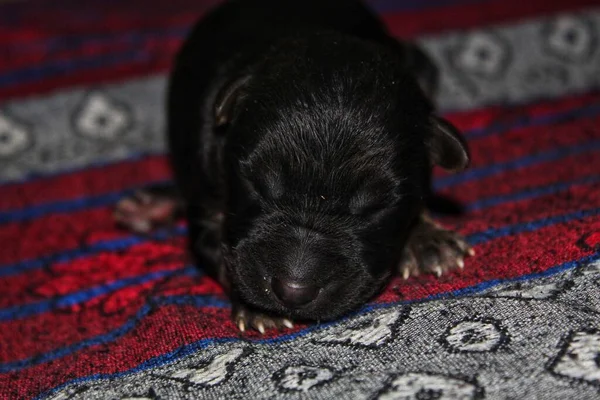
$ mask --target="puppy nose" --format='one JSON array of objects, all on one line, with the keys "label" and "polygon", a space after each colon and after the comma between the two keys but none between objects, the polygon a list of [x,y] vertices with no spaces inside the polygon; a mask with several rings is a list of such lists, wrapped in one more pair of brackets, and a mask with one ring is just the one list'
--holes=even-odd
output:
[{"label": "puppy nose", "polygon": [[288,281],[285,281],[273,278],[272,283],[272,288],[274,293],[281,302],[286,306],[292,308],[298,308],[307,304],[314,300],[317,296],[319,292],[319,288],[311,285],[304,285]]}]

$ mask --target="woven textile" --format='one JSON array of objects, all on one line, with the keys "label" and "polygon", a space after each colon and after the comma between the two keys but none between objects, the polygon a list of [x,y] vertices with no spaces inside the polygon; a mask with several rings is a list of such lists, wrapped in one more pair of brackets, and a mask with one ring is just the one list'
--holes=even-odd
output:
[{"label": "woven textile", "polygon": [[229,319],[230,305],[219,286],[194,267],[185,252],[185,224],[140,237],[114,227],[111,206],[140,187],[170,180],[164,153],[164,76],[178,47],[193,21],[219,1],[160,0],[32,0],[0,3],[0,399],[233,399],[237,398],[332,399],[597,399],[600,395],[600,61],[600,8],[593,1],[370,0],[394,35],[416,39],[442,69],[438,103],[444,115],[464,131],[472,150],[472,168],[454,175],[435,171],[435,189],[465,205],[465,215],[441,218],[442,224],[460,230],[474,246],[478,256],[467,259],[465,268],[439,278],[428,276],[392,281],[383,294],[352,316],[328,324],[300,326],[286,332],[248,333],[241,337]]}]

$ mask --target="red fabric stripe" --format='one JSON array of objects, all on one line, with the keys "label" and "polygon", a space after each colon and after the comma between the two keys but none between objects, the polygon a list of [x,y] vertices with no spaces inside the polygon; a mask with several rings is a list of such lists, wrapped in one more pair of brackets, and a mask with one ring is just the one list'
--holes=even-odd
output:
[{"label": "red fabric stripe", "polygon": [[24,98],[31,96],[37,97],[68,88],[84,85],[96,85],[107,84],[134,78],[139,78],[164,73],[171,67],[171,53],[158,59],[119,65],[112,67],[97,68],[41,81],[29,83],[17,86],[12,86],[0,88],[0,100],[8,100],[15,97]]},{"label": "red fabric stripe", "polygon": [[27,69],[33,66],[44,65],[50,65],[57,62],[69,63],[73,60],[84,60],[96,56],[105,56],[108,61],[116,55],[121,55],[131,53],[138,53],[143,54],[145,60],[156,62],[156,60],[165,60],[169,61],[179,47],[180,43],[179,39],[168,36],[162,38],[158,37],[140,42],[130,42],[127,38],[121,39],[117,38],[110,42],[100,42],[90,41],[90,43],[77,48],[62,49],[58,51],[54,51],[46,48],[39,48],[38,51],[19,52],[10,58],[10,63],[0,64],[0,73],[11,73],[20,69]]},{"label": "red fabric stripe", "polygon": [[[7,362],[20,360],[79,342],[92,337],[106,333],[124,324],[129,318],[133,317],[145,302],[155,282],[150,282],[145,284],[132,287],[113,293],[99,297],[83,305],[74,307],[64,310],[57,310],[52,313],[45,313],[27,318],[0,323],[0,339],[3,345],[0,351],[0,362]],[[13,334],[20,331],[19,335]]]},{"label": "red fabric stripe", "polygon": [[[95,346],[55,361],[32,367],[16,373],[0,375],[0,387],[10,387],[8,394],[15,396],[31,396],[64,382],[66,375],[71,379],[96,373],[113,373],[129,369],[151,358],[174,350],[182,345],[209,337],[237,337],[237,331],[229,319],[229,310],[202,308],[202,319],[188,317],[199,312],[197,308],[185,306],[179,307],[162,307],[144,319],[134,331],[110,344],[110,352],[104,352],[105,346]],[[477,247],[478,256],[468,260],[464,270],[451,273],[439,279],[429,276],[415,278],[403,283],[396,281],[377,301],[395,301],[401,299],[416,299],[435,294],[467,287],[486,280],[497,278],[508,278],[542,271],[557,264],[589,255],[589,251],[582,250],[574,244],[583,233],[600,229],[600,218],[596,217],[549,227],[514,237],[503,238]],[[169,321],[169,329],[179,334],[168,336],[168,342],[162,342],[164,321]],[[7,384],[18,377],[20,381],[31,381],[31,386],[16,386]],[[506,260],[506,254],[514,254],[512,259]]]},{"label": "red fabric stripe", "polygon": [[558,149],[584,143],[600,137],[600,115],[592,118],[587,118],[560,124],[555,124],[550,127],[546,125],[513,129],[506,133],[500,135],[496,134],[480,139],[469,142],[471,153],[471,167],[476,168],[500,163],[534,154],[541,153],[554,149]]},{"label": "red fabric stripe", "polygon": [[412,37],[418,35],[437,33],[448,30],[465,30],[485,25],[510,23],[514,23],[524,19],[533,18],[545,14],[550,14],[562,12],[574,12],[586,7],[597,6],[598,2],[594,0],[575,0],[568,2],[564,2],[541,0],[536,0],[508,2],[504,0],[486,1],[484,5],[476,2],[468,4],[420,10],[412,12],[403,12],[391,13],[382,15],[383,20],[390,28],[391,33],[400,37]]},{"label": "red fabric stripe", "polygon": [[600,205],[600,183],[588,185],[576,185],[560,193],[551,195],[537,197],[532,199],[509,203],[492,208],[488,208],[469,213],[458,221],[454,218],[446,218],[442,220],[454,226],[459,222],[463,232],[468,234],[513,224],[537,220],[557,215],[580,210],[593,205]]},{"label": "red fabric stripe", "polygon": [[[110,346],[110,351],[104,346],[95,346],[52,362],[44,363],[22,371],[0,375],[0,383],[1,393],[7,398],[29,398],[68,380],[96,373],[113,373],[131,368],[149,359],[166,353],[183,345],[212,336],[227,337],[237,337],[237,331],[229,319],[229,310],[205,308],[201,310],[202,318],[191,318],[200,312],[199,308],[188,306],[168,306],[160,308],[142,321],[135,330]],[[168,330],[178,334],[166,336],[164,332],[166,328],[165,321],[169,321]],[[29,383],[27,384],[14,385],[16,381]]]},{"label": "red fabric stripe", "polygon": [[[198,294],[205,295],[222,295],[221,288],[213,281],[207,278],[194,278],[187,276],[176,276],[158,283],[154,282],[133,286],[102,296],[83,304],[49,313],[45,313],[22,319],[0,323],[0,342],[4,344],[0,350],[0,363],[26,359],[41,353],[49,352],[57,348],[68,346],[96,336],[104,334],[120,327],[129,319],[135,316],[139,310],[150,298],[168,295],[174,295],[184,289],[186,295]],[[38,332],[46,332],[42,337]],[[20,331],[20,335],[13,334]]]},{"label": "red fabric stripe", "polygon": [[160,285],[154,293],[157,297],[188,295],[192,296],[197,295],[207,295],[224,296],[223,288],[215,281],[207,277],[195,278],[191,278],[188,276],[174,276]]},{"label": "red fabric stripe", "polygon": [[91,287],[130,277],[140,276],[157,270],[177,270],[190,261],[185,256],[185,237],[179,237],[165,243],[145,243],[131,247],[122,252],[101,253],[69,262],[54,264],[51,268],[37,269],[24,274],[7,276],[0,280],[0,292],[4,294],[0,299],[0,308],[8,307],[12,305],[26,304],[68,294]]},{"label": "red fabric stripe", "polygon": [[7,211],[42,203],[76,199],[87,196],[93,196],[122,190],[133,187],[144,185],[151,181],[165,180],[170,178],[170,173],[165,156],[150,156],[140,160],[131,160],[64,174],[60,174],[49,178],[37,179],[24,183],[18,183],[0,186],[0,211]]},{"label": "red fabric stripe", "polygon": [[[498,23],[536,16],[542,13],[552,13],[577,10],[597,3],[592,0],[575,0],[569,3],[538,0],[517,3],[511,7],[506,7],[506,2],[495,0],[487,3],[485,7],[477,4],[470,4],[421,10],[413,12],[386,13],[381,16],[394,35],[406,37],[460,28],[464,29],[488,23]],[[37,33],[29,28],[9,35],[0,31],[0,36],[9,37],[6,41],[11,44],[3,51],[10,55],[13,47],[25,45],[29,41],[52,36],[59,32],[71,32],[78,34],[104,32],[131,32],[131,27],[136,26],[137,30],[152,29],[189,27],[207,7],[198,8],[194,6],[194,10],[179,14],[160,14],[155,17],[140,17],[139,11],[130,16],[120,11],[87,21],[82,21],[80,25],[56,26],[51,24],[46,29],[48,33]],[[18,96],[26,96],[34,93],[39,94],[62,87],[72,86],[84,83],[99,83],[163,72],[170,66],[171,59],[179,44],[178,40],[172,41],[167,40],[165,45],[152,46],[154,55],[145,62],[131,63],[103,68],[99,71],[82,71],[61,77],[56,77],[38,82],[0,89],[0,99]],[[41,48],[39,53],[33,57],[46,62],[53,60]],[[62,21],[79,20],[67,14],[70,18],[65,17]],[[38,19],[34,13],[29,18]],[[14,69],[8,63],[6,68]],[[100,26],[95,20],[102,21]],[[24,23],[20,26],[31,26]],[[136,46],[132,51],[140,47]]]},{"label": "red fabric stripe", "polygon": [[[578,110],[594,104],[600,103],[600,93],[595,91],[581,95],[568,96],[560,99],[543,101],[525,105],[513,105],[495,106],[473,110],[449,113],[445,114],[444,117],[456,125],[458,128],[467,133],[472,130],[481,129],[489,129],[495,127],[499,128],[513,125],[524,119],[529,120],[541,117],[557,115]],[[481,139],[471,139],[472,142]]]},{"label": "red fabric stripe", "polygon": [[104,207],[66,214],[52,214],[26,222],[12,223],[0,226],[0,243],[4,244],[5,248],[0,254],[0,264],[11,264],[71,249],[75,249],[81,246],[88,246],[99,242],[119,239],[131,234],[130,232],[116,228],[111,207]]},{"label": "red fabric stripe", "polygon": [[[37,42],[49,38],[65,38],[103,33],[116,33],[149,30],[155,30],[163,28],[184,28],[195,22],[200,15],[222,0],[176,0],[167,2],[159,1],[133,2],[134,1],[105,2],[100,6],[95,2],[73,2],[68,6],[63,3],[59,6],[54,2],[44,0],[36,2],[30,0],[26,3],[4,4],[0,6],[0,46],[5,46],[9,49],[25,43]],[[140,13],[142,7],[144,12]]]},{"label": "red fabric stripe", "polygon": [[496,195],[512,193],[534,187],[547,185],[558,182],[563,182],[578,176],[588,176],[599,173],[599,152],[586,153],[568,157],[556,163],[542,163],[523,170],[514,170],[491,176],[485,179],[477,181],[470,181],[440,192],[458,200],[484,198]]}]

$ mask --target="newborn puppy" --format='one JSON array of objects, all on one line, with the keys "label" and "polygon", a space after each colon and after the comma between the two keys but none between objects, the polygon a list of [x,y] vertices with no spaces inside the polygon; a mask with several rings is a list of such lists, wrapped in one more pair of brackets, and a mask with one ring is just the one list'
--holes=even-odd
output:
[{"label": "newborn puppy", "polygon": [[184,213],[189,225],[189,244],[198,264],[226,288],[233,303],[233,318],[240,330],[292,326],[292,320],[332,320],[364,304],[383,288],[392,274],[399,272],[404,278],[424,272],[438,274],[463,265],[463,258],[473,251],[459,235],[444,229],[427,217],[424,203],[429,193],[432,165],[459,171],[469,164],[468,148],[455,127],[435,114],[431,101],[436,85],[436,68],[417,47],[391,39],[380,21],[359,1],[341,0],[284,1],[280,0],[233,0],[215,9],[197,24],[180,51],[171,76],[168,99],[168,143],[177,188],[155,188],[117,204],[117,221],[142,232]]}]

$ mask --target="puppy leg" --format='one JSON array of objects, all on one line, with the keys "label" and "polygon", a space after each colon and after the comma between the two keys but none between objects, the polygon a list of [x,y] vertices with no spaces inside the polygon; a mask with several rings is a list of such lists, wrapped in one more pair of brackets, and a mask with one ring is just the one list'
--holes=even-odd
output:
[{"label": "puppy leg", "polygon": [[137,233],[147,233],[158,227],[167,226],[171,224],[184,213],[184,205],[183,200],[178,193],[175,186],[167,185],[163,186],[157,186],[141,190],[132,195],[121,200],[117,204],[114,211],[114,217],[117,224],[130,230]]},{"label": "puppy leg", "polygon": [[463,269],[464,265],[463,259],[467,256],[473,256],[475,252],[462,236],[455,232],[445,229],[430,219],[427,215],[423,214],[411,233],[409,239],[398,267],[400,275],[407,280],[411,275],[416,276],[422,273],[434,273],[439,277],[444,273],[455,268]]}]

